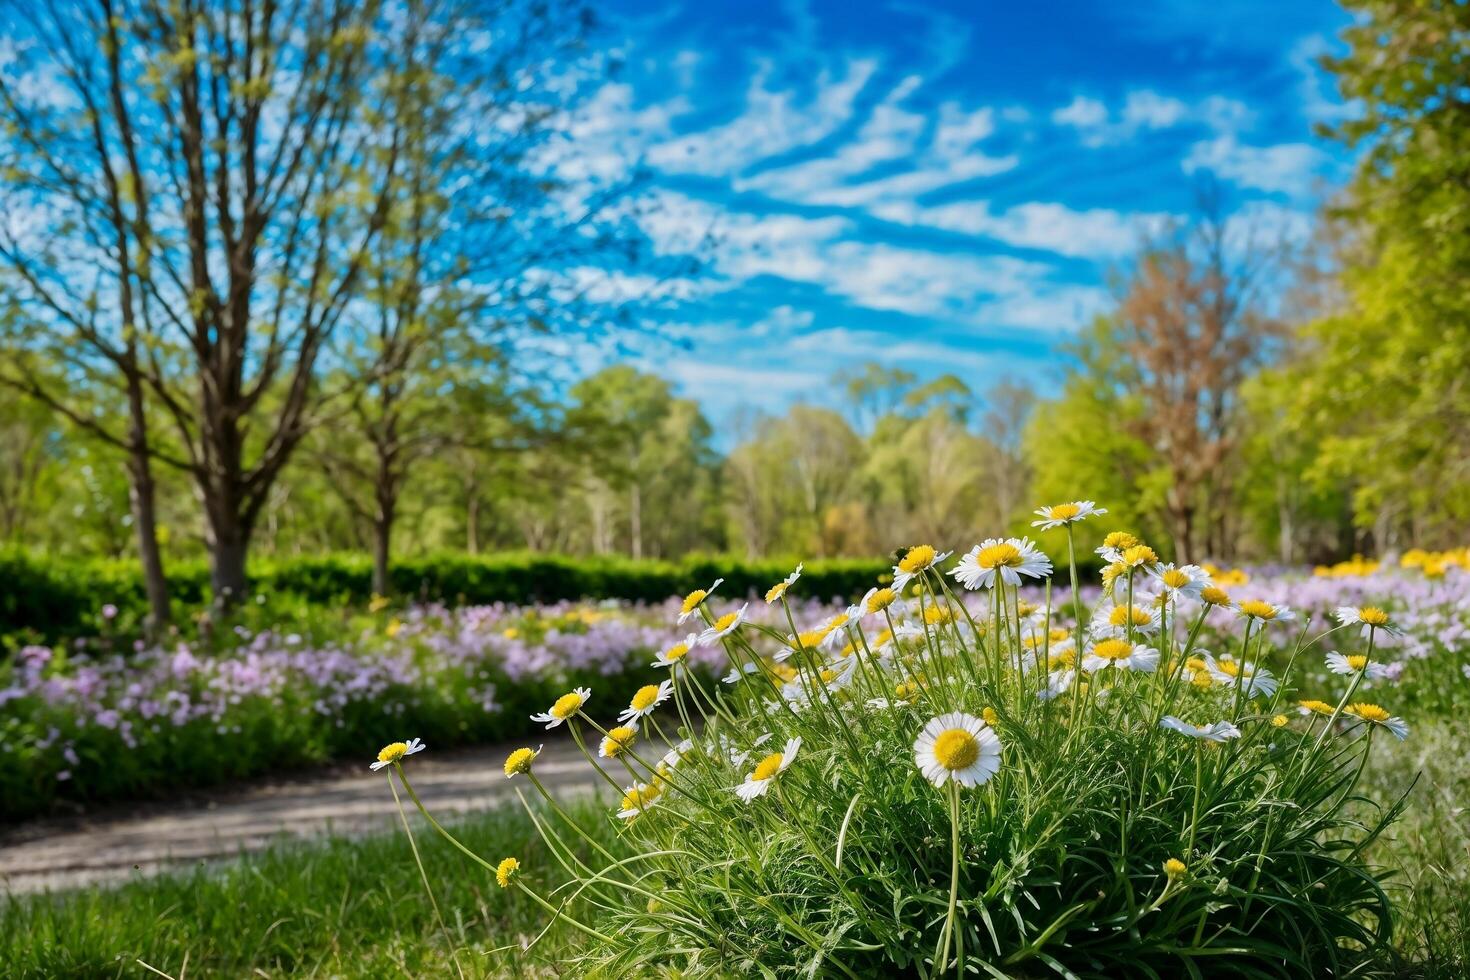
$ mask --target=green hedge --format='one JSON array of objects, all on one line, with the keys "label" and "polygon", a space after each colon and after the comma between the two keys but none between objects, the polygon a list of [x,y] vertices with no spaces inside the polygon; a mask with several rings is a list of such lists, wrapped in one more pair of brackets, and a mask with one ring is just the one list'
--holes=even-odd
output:
[{"label": "green hedge", "polygon": [[[761,592],[791,572],[792,560],[749,561],[720,556],[693,556],[673,561],[515,553],[480,555],[445,553],[402,559],[392,567],[393,589],[402,598],[454,604],[504,602],[516,604],[581,598],[659,601],[724,578],[727,596]],[[26,552],[12,551],[0,554],[0,644],[12,648],[24,642],[52,642],[107,631],[125,635],[134,632],[147,610],[141,576],[134,562],[119,560],[54,560]],[[363,555],[337,554],[306,558],[265,560],[251,564],[250,577],[253,591],[322,604],[361,604],[371,596],[371,560]],[[806,562],[800,593],[827,599],[859,596],[891,568],[884,560],[839,560]],[[172,562],[168,567],[176,620],[182,622],[209,600],[208,567],[202,561]],[[117,618],[105,622],[100,611],[108,603],[118,608]]]}]

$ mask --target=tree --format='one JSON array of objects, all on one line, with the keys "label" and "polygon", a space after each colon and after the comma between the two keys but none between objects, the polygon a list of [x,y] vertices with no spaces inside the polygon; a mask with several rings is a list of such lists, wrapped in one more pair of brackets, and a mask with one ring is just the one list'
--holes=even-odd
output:
[{"label": "tree", "polygon": [[1227,465],[1236,447],[1240,386],[1255,367],[1269,359],[1279,327],[1269,313],[1262,291],[1269,252],[1240,223],[1223,217],[1217,200],[1207,191],[1198,218],[1148,245],[1132,269],[1107,327],[1121,359],[1111,372],[1116,381],[1139,396],[1141,410],[1129,423],[1140,439],[1151,448],[1168,472],[1163,515],[1178,561],[1196,560],[1207,551],[1228,547],[1229,537],[1221,533],[1207,540],[1206,529],[1221,527],[1212,502],[1229,498]]},{"label": "tree", "polygon": [[[3,250],[33,306],[44,306],[48,318],[91,344],[78,371],[109,374],[130,404],[130,432],[97,431],[129,452],[138,511],[146,511],[150,494],[148,460],[187,471],[202,503],[216,595],[240,596],[250,535],[276,480],[332,395],[317,382],[316,364],[353,299],[390,202],[383,174],[391,174],[400,149],[380,120],[394,118],[401,87],[392,70],[396,25],[377,3],[323,0],[278,4],[98,0],[78,5],[14,3],[14,18],[36,43],[22,47],[20,72],[62,81],[67,98],[54,98],[44,87],[7,84],[3,98],[10,169],[28,175],[14,184],[11,204],[54,216],[50,249],[38,250],[13,234]],[[102,270],[111,288],[77,295],[72,274],[90,265]],[[177,451],[150,437],[149,408],[169,421]],[[22,362],[20,379],[36,396],[62,406]]]}]

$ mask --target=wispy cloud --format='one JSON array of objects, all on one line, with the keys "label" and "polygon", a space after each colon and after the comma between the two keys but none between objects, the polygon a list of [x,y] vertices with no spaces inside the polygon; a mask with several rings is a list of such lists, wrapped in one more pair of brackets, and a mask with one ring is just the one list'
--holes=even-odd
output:
[{"label": "wispy cloud", "polygon": [[1311,190],[1325,158],[1321,151],[1306,143],[1287,143],[1265,146],[1254,146],[1241,143],[1234,135],[1228,134],[1194,144],[1181,166],[1186,175],[1206,170],[1242,187],[1303,197]]},{"label": "wispy cloud", "polygon": [[876,209],[878,216],[895,222],[993,238],[1017,247],[1047,251],[1072,258],[1115,259],[1135,250],[1144,239],[1157,231],[1175,216],[1161,212],[1130,213],[1104,208],[1076,210],[1055,202],[1029,202],[996,212],[989,201],[960,201],[926,207],[905,203],[893,203]]},{"label": "wispy cloud", "polygon": [[840,76],[826,69],[817,76],[812,94],[805,99],[795,89],[771,87],[775,66],[769,61],[762,62],[747,88],[743,111],[730,121],[653,145],[647,153],[648,163],[666,172],[711,175],[736,175],[761,161],[819,142],[833,133],[852,117],[856,98],[877,69],[877,62],[867,58],[850,58]]}]

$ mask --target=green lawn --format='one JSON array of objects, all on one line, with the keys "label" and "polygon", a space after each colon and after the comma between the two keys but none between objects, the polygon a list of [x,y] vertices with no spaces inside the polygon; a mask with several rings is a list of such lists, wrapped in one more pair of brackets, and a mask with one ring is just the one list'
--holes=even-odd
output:
[{"label": "green lawn", "polygon": [[[0,906],[0,958],[10,978],[154,977],[139,961],[175,978],[212,976],[453,977],[456,959],[465,976],[547,976],[544,955],[575,940],[571,928],[553,929],[533,958],[491,950],[528,941],[547,923],[549,916],[523,896],[499,890],[490,876],[416,821],[418,845],[448,926],[448,938],[438,925],[404,835],[283,845],[225,866],[137,881],[118,888],[4,901]],[[1380,763],[1369,770],[1368,793],[1389,801],[1419,772],[1405,816],[1375,848],[1375,858],[1397,870],[1392,889],[1401,911],[1395,934],[1404,961],[1387,969],[1403,976],[1458,979],[1470,974],[1470,764],[1451,725],[1419,725],[1404,744],[1381,744]],[[564,880],[521,810],[509,808],[460,822],[454,832],[490,862],[515,854],[541,893]],[[602,808],[584,802],[572,808],[577,819],[607,843],[617,837]]]},{"label": "green lawn", "polygon": [[[488,949],[528,941],[549,921],[549,915],[522,895],[501,890],[489,875],[416,820],[415,833],[424,865],[447,923],[447,933],[439,927],[404,834],[309,844],[283,844],[249,858],[188,873],[131,882],[122,887],[0,901],[0,972],[7,978],[101,978],[157,976],[141,963],[172,977],[456,977],[455,959],[466,977],[535,975],[513,951],[488,954]],[[565,879],[519,808],[491,812],[455,825],[455,835],[490,861],[516,854],[541,894]],[[584,803],[571,810],[596,835],[610,841],[617,836],[601,810]],[[542,945],[566,944],[576,932],[554,928]]]}]

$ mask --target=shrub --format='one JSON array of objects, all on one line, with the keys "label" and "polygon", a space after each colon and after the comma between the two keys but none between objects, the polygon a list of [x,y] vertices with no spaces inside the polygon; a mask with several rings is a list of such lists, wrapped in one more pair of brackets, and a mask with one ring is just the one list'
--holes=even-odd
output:
[{"label": "shrub", "polygon": [[[414,602],[445,602],[454,605],[504,603],[517,605],[589,598],[657,602],[678,593],[685,582],[725,576],[727,593],[746,594],[762,588],[788,566],[782,561],[739,562],[697,555],[674,561],[516,553],[488,555],[443,553],[399,560],[391,569],[395,594]],[[103,633],[135,637],[146,612],[145,594],[136,563],[123,560],[50,560],[20,551],[0,552],[0,624],[0,651]],[[372,596],[370,558],[349,554],[257,561],[249,569],[252,589],[272,606],[297,600],[319,605],[366,605]],[[887,566],[872,560],[835,559],[812,562],[805,571],[810,595],[829,599],[855,596]],[[208,566],[199,560],[169,564],[169,578],[177,623],[188,624],[209,600]],[[103,617],[103,606],[115,607],[114,617]]]},{"label": "shrub", "polygon": [[[598,771],[624,795],[616,814],[635,857],[576,867],[578,882],[542,893],[536,867],[482,860],[488,871],[552,909],[570,896],[585,897],[601,914],[578,923],[590,941],[579,961],[558,967],[587,975],[829,975],[1294,976],[1350,973],[1371,965],[1389,946],[1393,908],[1363,851],[1396,813],[1371,809],[1356,790],[1374,740],[1407,733],[1401,720],[1355,698],[1388,623],[1369,613],[1351,667],[1336,690],[1290,691],[1300,661],[1316,656],[1304,634],[1288,641],[1290,610],[1261,600],[1234,603],[1198,569],[1163,566],[1146,547],[1125,541],[1109,552],[1108,593],[1080,625],[1057,622],[1049,599],[1035,606],[1019,599],[1020,575],[1048,576],[1051,564],[1024,540],[977,545],[953,574],[974,592],[963,597],[934,564],[934,549],[916,548],[893,570],[902,594],[876,589],[850,610],[802,632],[748,625],[730,604],[695,593],[686,602],[706,623],[701,642],[728,655],[734,686],[718,693],[676,667],[667,688],[642,689],[618,721],[593,721],[612,708],[577,691],[558,700],[545,719],[569,727]],[[1212,657],[1197,645],[1205,621],[1235,623],[1235,652]],[[550,815],[541,824],[553,852],[579,829]],[[507,772],[536,780],[533,752],[508,759]],[[399,745],[383,754],[412,795]],[[657,715],[679,715],[672,739]],[[639,713],[668,692],[667,708]]]}]

